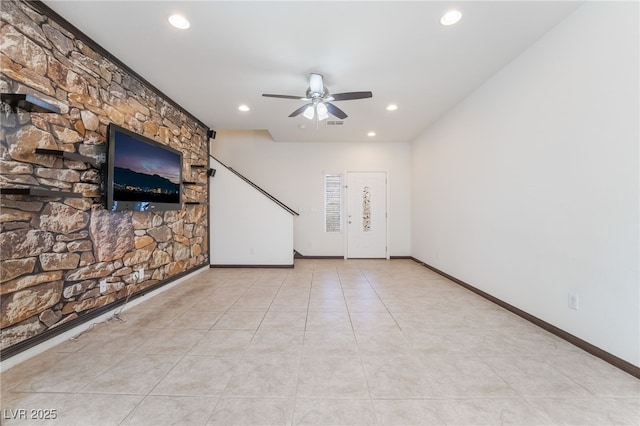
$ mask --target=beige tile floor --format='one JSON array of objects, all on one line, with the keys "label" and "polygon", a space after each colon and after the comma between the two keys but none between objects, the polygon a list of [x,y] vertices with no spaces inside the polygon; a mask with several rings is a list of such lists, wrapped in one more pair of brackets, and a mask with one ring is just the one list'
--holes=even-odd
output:
[{"label": "beige tile floor", "polygon": [[[294,269],[211,269],[121,314],[127,322],[107,322],[2,374],[2,424],[11,425],[353,425],[403,425],[426,424],[479,425],[579,425],[640,424],[640,381],[409,260],[297,260]],[[19,409],[56,410],[56,421],[7,419]]]}]

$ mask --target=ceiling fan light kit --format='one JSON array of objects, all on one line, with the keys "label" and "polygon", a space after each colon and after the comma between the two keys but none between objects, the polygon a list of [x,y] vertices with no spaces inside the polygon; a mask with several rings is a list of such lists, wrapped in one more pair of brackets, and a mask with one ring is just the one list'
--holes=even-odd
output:
[{"label": "ceiling fan light kit", "polygon": [[311,73],[309,79],[309,86],[304,97],[289,95],[263,94],[262,97],[269,97],[285,99],[291,99],[307,101],[308,103],[292,112],[288,117],[295,117],[301,114],[306,118],[310,120],[316,118],[320,121],[327,119],[330,114],[340,119],[346,119],[348,114],[329,102],[336,101],[363,99],[372,97],[372,92],[368,91],[356,92],[348,92],[331,95],[328,90],[324,85],[323,76],[317,73]]},{"label": "ceiling fan light kit", "polygon": [[316,110],[318,117],[319,120],[324,120],[328,118],[328,111],[327,106],[323,103],[321,102],[316,104]]},{"label": "ceiling fan light kit", "polygon": [[303,114],[304,117],[311,120],[314,118],[314,107],[310,105],[308,107],[307,105]]}]

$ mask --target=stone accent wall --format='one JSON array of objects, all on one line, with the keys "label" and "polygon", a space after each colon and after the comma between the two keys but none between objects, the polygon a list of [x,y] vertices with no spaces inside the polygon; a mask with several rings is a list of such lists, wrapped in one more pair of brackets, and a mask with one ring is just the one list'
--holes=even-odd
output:
[{"label": "stone accent wall", "polygon": [[[27,93],[61,108],[61,113],[30,113],[2,104],[0,142],[0,184],[3,188],[29,186],[81,193],[83,198],[41,197],[3,194],[0,198],[0,338],[4,349],[86,314],[93,309],[118,301],[178,274],[209,263],[208,235],[207,178],[205,168],[191,168],[191,164],[208,165],[207,127],[180,109],[137,78],[90,47],[89,43],[39,11],[27,2],[2,0],[0,8],[0,92],[5,93]],[[107,212],[103,205],[100,169],[87,163],[33,153],[36,148],[60,149],[81,154],[104,163],[107,125],[113,122],[183,152],[183,179],[200,183],[184,187],[184,200],[200,204],[184,204],[183,210],[162,212]],[[133,273],[141,267],[145,269],[144,277],[135,281]],[[100,291],[101,280],[106,280],[106,290]]]}]

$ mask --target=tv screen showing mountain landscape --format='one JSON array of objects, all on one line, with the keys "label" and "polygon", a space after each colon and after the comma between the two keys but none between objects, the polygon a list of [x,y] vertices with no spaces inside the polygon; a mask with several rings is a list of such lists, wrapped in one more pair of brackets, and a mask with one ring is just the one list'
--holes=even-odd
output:
[{"label": "tv screen showing mountain landscape", "polygon": [[144,142],[123,133],[117,133],[115,138],[113,184],[113,200],[122,201],[180,203],[180,188],[181,162],[180,155],[170,151]]}]

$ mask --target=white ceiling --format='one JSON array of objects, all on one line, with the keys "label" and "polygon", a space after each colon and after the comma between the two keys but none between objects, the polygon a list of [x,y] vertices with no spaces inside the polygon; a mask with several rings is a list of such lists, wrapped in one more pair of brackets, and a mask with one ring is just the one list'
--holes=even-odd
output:
[{"label": "white ceiling", "polygon": [[[315,141],[371,141],[400,142],[411,141],[431,123],[456,104],[578,7],[581,2],[553,1],[472,2],[380,1],[257,1],[60,1],[46,0],[46,4],[203,122],[216,130],[267,129],[276,141],[296,142]],[[318,124],[302,117],[288,118],[290,113],[302,105],[302,101],[261,97],[262,92],[304,96],[310,72],[322,73],[329,92],[373,91],[372,99],[334,102],[349,115],[341,126]],[[444,27],[439,22],[441,14],[454,6],[464,14],[456,26]],[[166,22],[169,14],[183,13],[191,21],[191,28],[183,32],[172,27]],[[391,113],[384,108],[390,103],[396,103],[399,109]],[[238,111],[239,104],[249,105],[251,112]],[[366,136],[370,130],[378,134],[373,138]]]}]

